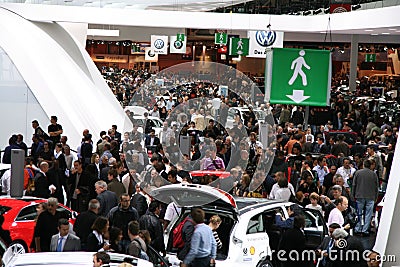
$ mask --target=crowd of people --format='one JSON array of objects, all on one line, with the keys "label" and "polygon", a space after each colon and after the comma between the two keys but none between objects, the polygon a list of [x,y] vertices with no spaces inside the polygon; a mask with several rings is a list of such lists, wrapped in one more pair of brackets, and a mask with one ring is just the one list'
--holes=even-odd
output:
[{"label": "crowd of people", "polygon": [[[100,139],[95,141],[89,129],[84,129],[81,144],[68,144],[68,131],[59,124],[56,116],[52,116],[46,132],[42,129],[36,119],[31,122],[34,132],[30,150],[24,142],[21,134],[12,135],[2,157],[2,163],[10,163],[12,148],[22,148],[26,154],[26,166],[24,174],[24,194],[49,199],[47,210],[39,216],[35,231],[34,251],[57,251],[59,242],[53,236],[59,231],[66,231],[67,224],[53,207],[55,203],[64,203],[80,213],[73,229],[80,240],[80,245],[73,246],[73,250],[125,252],[145,259],[146,246],[150,245],[160,252],[165,253],[163,231],[169,223],[179,212],[175,207],[161,203],[149,196],[151,190],[168,184],[183,183],[201,183],[217,187],[238,196],[277,199],[294,202],[302,206],[319,210],[323,213],[329,226],[337,224],[355,235],[368,236],[371,231],[371,219],[379,193],[386,189],[398,134],[398,122],[381,119],[372,102],[360,100],[353,101],[339,92],[339,82],[334,81],[328,119],[324,124],[318,124],[318,115],[311,109],[305,126],[306,111],[300,106],[264,104],[251,100],[248,89],[252,80],[230,75],[221,78],[221,84],[242,85],[239,90],[229,91],[227,95],[222,95],[216,83],[195,81],[188,83],[191,78],[184,78],[185,85],[175,87],[173,92],[146,80],[151,74],[141,71],[122,71],[115,69],[107,78],[110,86],[121,104],[143,106],[149,111],[144,116],[158,117],[164,121],[162,131],[157,135],[151,124],[138,125],[134,122],[132,130],[121,134],[115,125],[100,133]],[[259,118],[252,112],[252,108],[265,112],[269,131],[267,141],[261,143]],[[230,107],[243,107],[247,105],[251,112],[241,118],[239,114],[234,114],[233,128],[225,128]],[[228,178],[220,179],[216,176],[208,175],[200,179],[190,176],[192,170],[200,170],[229,172]],[[181,156],[178,144],[180,136],[190,136],[190,152]],[[9,171],[2,176],[2,193],[9,193],[11,175]],[[368,84],[361,83],[355,95],[369,95]],[[356,143],[351,146],[346,142],[345,133],[356,133]],[[216,108],[208,102],[211,97],[220,99],[221,106]],[[164,80],[174,79],[174,74],[164,74]],[[326,132],[341,131],[338,135],[329,137]],[[181,258],[186,265],[189,261],[184,254]],[[166,95],[166,100],[153,95]],[[77,147],[77,156],[70,151]]]}]

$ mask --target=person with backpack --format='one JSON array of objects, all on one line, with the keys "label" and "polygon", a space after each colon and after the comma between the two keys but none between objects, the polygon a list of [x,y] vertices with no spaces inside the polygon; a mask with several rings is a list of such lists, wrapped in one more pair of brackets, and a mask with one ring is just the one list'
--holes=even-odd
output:
[{"label": "person with backpack", "polygon": [[128,225],[128,234],[131,241],[128,247],[128,254],[141,259],[149,260],[149,258],[147,254],[147,246],[145,242],[139,235],[139,223],[136,221],[130,221]]},{"label": "person with backpack", "polygon": [[189,253],[185,257],[183,261],[180,266],[183,267],[191,266],[194,267],[204,267],[215,266],[215,261],[217,249],[217,244],[211,229],[208,225],[204,224],[205,216],[205,212],[200,208],[196,208],[191,210],[191,215],[196,225],[195,230],[192,236],[191,241],[191,247]]},{"label": "person with backpack", "polygon": [[184,219],[183,219],[173,231],[173,242],[172,246],[174,252],[177,252],[177,256],[179,260],[183,261],[186,256],[189,252],[190,248],[191,240],[194,230],[194,226],[195,224],[190,214]]}]

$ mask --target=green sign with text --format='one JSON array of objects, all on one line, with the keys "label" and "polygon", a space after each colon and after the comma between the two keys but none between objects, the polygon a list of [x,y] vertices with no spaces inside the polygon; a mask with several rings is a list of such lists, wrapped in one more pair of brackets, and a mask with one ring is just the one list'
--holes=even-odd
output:
[{"label": "green sign with text", "polygon": [[273,104],[291,104],[298,105],[325,106],[329,105],[330,90],[331,84],[331,56],[330,51],[324,50],[297,49],[283,48],[274,48],[267,51],[266,83],[266,100]]}]

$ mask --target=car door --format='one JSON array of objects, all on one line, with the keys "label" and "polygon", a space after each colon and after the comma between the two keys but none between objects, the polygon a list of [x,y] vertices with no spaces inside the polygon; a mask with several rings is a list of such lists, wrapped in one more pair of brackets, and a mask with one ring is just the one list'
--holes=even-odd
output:
[{"label": "car door", "polygon": [[241,251],[234,255],[236,258],[236,262],[240,262],[246,266],[256,266],[264,256],[271,255],[271,250],[269,244],[269,237],[266,230],[266,227],[262,209],[258,209],[257,211],[253,211],[249,214],[241,217],[241,222],[238,224],[243,224],[244,223],[246,227],[241,226],[237,227],[235,234],[235,238],[242,241]]},{"label": "car door", "polygon": [[328,234],[328,230],[325,222],[322,215],[319,211],[311,209],[307,209],[305,208],[303,209],[302,210],[302,214],[305,218],[305,226],[304,231],[306,239],[306,248],[309,249],[316,249],[321,243],[324,237]]}]

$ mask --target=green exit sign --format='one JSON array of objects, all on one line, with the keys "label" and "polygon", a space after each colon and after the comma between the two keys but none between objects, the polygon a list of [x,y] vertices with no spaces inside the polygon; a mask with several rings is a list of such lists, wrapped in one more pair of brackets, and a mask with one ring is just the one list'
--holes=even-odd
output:
[{"label": "green exit sign", "polygon": [[365,62],[376,62],[376,54],[365,54]]}]

